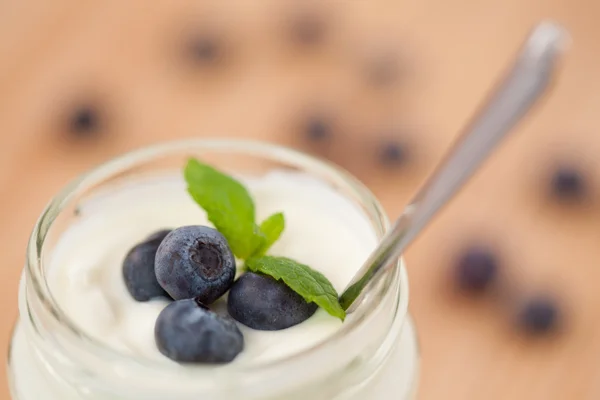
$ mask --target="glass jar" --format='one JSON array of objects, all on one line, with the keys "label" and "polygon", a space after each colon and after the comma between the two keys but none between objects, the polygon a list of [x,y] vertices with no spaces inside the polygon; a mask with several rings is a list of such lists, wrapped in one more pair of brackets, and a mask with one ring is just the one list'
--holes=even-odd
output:
[{"label": "glass jar", "polygon": [[302,171],[327,183],[352,202],[368,220],[377,236],[381,237],[388,228],[388,220],[382,207],[365,187],[341,169],[298,152],[266,143],[232,140],[193,140],[165,144],[136,151],[113,160],[78,178],[53,198],[35,225],[29,244],[19,294],[20,317],[15,328],[9,355],[9,375],[12,397],[16,400],[74,400],[85,399],[160,400],[235,399],[258,400],[298,399],[329,400],[378,399],[413,399],[418,375],[418,348],[414,328],[408,313],[408,282],[402,259],[369,294],[334,335],[322,342],[293,356],[252,366],[230,366],[226,369],[205,367],[189,368],[137,358],[110,348],[82,332],[57,304],[46,280],[48,261],[59,238],[77,218],[79,205],[98,193],[140,177],[178,171],[188,157],[193,156],[233,174],[259,175],[276,168]]}]

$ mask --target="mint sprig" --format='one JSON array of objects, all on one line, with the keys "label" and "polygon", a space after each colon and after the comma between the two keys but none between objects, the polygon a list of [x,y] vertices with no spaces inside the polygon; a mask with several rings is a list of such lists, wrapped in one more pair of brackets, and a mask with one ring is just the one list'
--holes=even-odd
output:
[{"label": "mint sprig", "polygon": [[244,186],[234,179],[195,159],[190,159],[185,167],[184,176],[188,186],[188,191],[194,200],[206,211],[208,219],[214,225],[216,229],[224,235],[236,257],[244,259],[252,256],[256,249],[262,246],[266,239],[255,222],[255,208],[254,203],[249,193]]},{"label": "mint sprig", "polygon": [[325,276],[305,265],[284,257],[264,256],[270,247],[279,239],[285,227],[285,219],[283,213],[275,213],[264,220],[259,226],[256,222],[255,206],[249,191],[237,180],[196,159],[190,159],[185,166],[184,173],[188,191],[194,200],[206,211],[208,219],[227,240],[232,251],[236,257],[245,260],[245,267],[252,271],[263,273],[283,282],[307,301],[315,303],[333,316],[344,320],[346,314],[339,303],[336,291]]},{"label": "mint sprig", "polygon": [[333,316],[345,320],[345,312],[339,304],[337,292],[330,282],[324,275],[308,266],[291,259],[283,257],[263,256],[248,259],[245,265],[248,270],[269,275],[275,279],[280,280],[301,296],[308,302],[313,302]]}]

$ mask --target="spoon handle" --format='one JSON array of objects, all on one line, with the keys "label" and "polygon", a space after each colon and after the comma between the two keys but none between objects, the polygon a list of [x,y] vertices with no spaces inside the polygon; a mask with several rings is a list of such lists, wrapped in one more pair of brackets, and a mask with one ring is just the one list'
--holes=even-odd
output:
[{"label": "spoon handle", "polygon": [[366,286],[396,261],[403,251],[429,222],[439,209],[449,201],[478,168],[500,141],[525,115],[549,85],[564,44],[565,34],[561,28],[551,23],[541,23],[532,31],[522,48],[512,68],[484,105],[475,116],[436,170],[406,208],[404,212],[395,223],[340,297],[340,304],[348,313],[353,311]]}]

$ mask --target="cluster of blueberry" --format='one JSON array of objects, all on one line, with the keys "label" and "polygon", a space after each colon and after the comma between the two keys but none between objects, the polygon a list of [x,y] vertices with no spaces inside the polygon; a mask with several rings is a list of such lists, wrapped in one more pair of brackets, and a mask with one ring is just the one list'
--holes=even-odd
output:
[{"label": "cluster of blueberry", "polygon": [[[188,33],[180,46],[184,61],[196,69],[216,68],[221,65],[229,52],[227,40],[218,30],[200,29]],[[314,48],[326,42],[330,27],[326,15],[312,8],[303,11],[299,10],[288,19],[283,34],[295,48],[302,49]],[[100,101],[86,101],[74,106],[67,116],[65,129],[72,139],[89,139],[105,132],[108,120]],[[397,58],[392,54],[379,52],[374,56],[368,57],[364,69],[364,80],[372,87],[383,87],[391,85],[397,78],[400,70]],[[307,116],[298,124],[301,135],[311,143],[321,145],[334,137],[335,121],[322,114],[312,114]],[[402,164],[407,159],[406,143],[388,138],[380,141],[376,146],[375,154],[383,167],[390,167]]]},{"label": "cluster of blueberry", "polygon": [[[499,283],[499,258],[489,246],[472,246],[465,249],[457,260],[454,271],[454,278],[457,288],[464,293],[471,295],[480,295],[498,287]],[[533,295],[521,302],[516,315],[516,320],[519,328],[526,333],[537,335],[555,333],[560,326],[561,318],[561,308],[556,299],[548,295]],[[561,204],[579,204],[589,196],[589,190],[582,172],[573,165],[561,165],[554,170],[549,181],[549,192],[553,200]],[[493,293],[506,293],[506,290],[497,290]]]},{"label": "cluster of blueberry", "polygon": [[[162,230],[153,234],[132,248],[123,261],[123,275],[126,287],[134,299],[142,302],[157,298],[167,298],[173,301],[158,316],[155,327],[155,341],[160,352],[174,361],[185,363],[223,363],[232,361],[244,349],[244,338],[234,319],[247,327],[258,330],[281,330],[300,323],[312,316],[318,308],[316,304],[308,302],[282,282],[265,275],[246,271],[236,280],[236,260],[224,236],[217,230],[204,226],[185,226],[172,230]],[[221,315],[208,308],[228,292],[227,309],[229,315]]]},{"label": "cluster of blueberry", "polygon": [[[484,246],[474,246],[465,250],[463,254],[459,257],[454,271],[457,288],[462,292],[474,296],[490,292],[498,294],[505,294],[505,290],[495,290],[499,284],[499,260],[491,248]],[[546,295],[528,297],[520,305],[515,319],[520,330],[528,334],[535,335],[549,334],[555,332],[559,326],[560,308],[556,300]]]},{"label": "cluster of blueberry", "polygon": [[[312,113],[307,115],[300,127],[303,135],[310,143],[319,146],[327,146],[333,141],[335,134],[335,122],[332,118],[320,113]],[[409,159],[409,148],[405,143],[396,138],[385,138],[379,141],[376,154],[378,163],[385,167],[391,168],[394,167],[399,167],[405,164]]]}]

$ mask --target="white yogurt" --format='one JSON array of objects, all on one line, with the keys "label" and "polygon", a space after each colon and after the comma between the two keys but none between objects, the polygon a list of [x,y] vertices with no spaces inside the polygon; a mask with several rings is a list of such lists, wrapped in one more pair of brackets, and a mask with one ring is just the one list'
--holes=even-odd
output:
[{"label": "white yogurt", "polygon": [[[165,358],[158,352],[154,339],[154,325],[159,312],[169,303],[165,300],[138,302],[132,298],[125,286],[122,274],[122,261],[130,248],[156,230],[187,225],[210,225],[203,210],[193,201],[187,192],[182,179],[159,179],[129,186],[94,199],[80,208],[80,220],[69,228],[56,246],[51,262],[50,287],[61,307],[83,331],[113,347],[142,357]],[[260,179],[244,180],[255,201],[258,222],[277,211],[283,212],[286,219],[286,227],[280,239],[268,253],[292,258],[322,272],[340,292],[376,244],[376,237],[368,222],[349,201],[324,184],[305,175],[273,172]],[[249,329],[240,324],[245,340],[245,349],[234,362],[258,362],[286,356],[312,346],[337,330],[343,323],[320,309],[309,320],[285,330],[268,332]]]},{"label": "white yogurt", "polygon": [[[131,297],[125,286],[122,275],[122,261],[131,247],[155,231],[186,225],[210,225],[204,212],[187,194],[184,183],[180,178],[171,177],[143,181],[125,185],[94,197],[81,206],[79,217],[60,238],[49,259],[49,285],[59,305],[82,331],[111,347],[138,357],[171,362],[158,351],[154,339],[154,324],[159,313],[169,303],[165,299],[139,303]],[[369,222],[356,206],[325,183],[299,173],[276,171],[258,179],[242,179],[255,200],[257,222],[276,212],[284,212],[286,227],[280,239],[268,253],[292,258],[322,272],[340,293],[377,243],[376,236]],[[245,350],[230,364],[263,362],[289,356],[328,338],[342,326],[342,322],[320,309],[304,323],[284,330],[271,332],[254,330],[239,324],[245,339]],[[373,384],[360,389],[355,396],[346,398],[404,399],[416,374],[416,343],[410,320],[404,327],[397,347],[374,379]],[[88,398],[59,389],[60,385],[38,377],[43,375],[21,333],[17,331],[13,347],[12,363],[17,390],[22,393],[22,400],[36,400],[40,394],[47,400]],[[23,381],[37,380],[39,384],[23,387]]]}]

